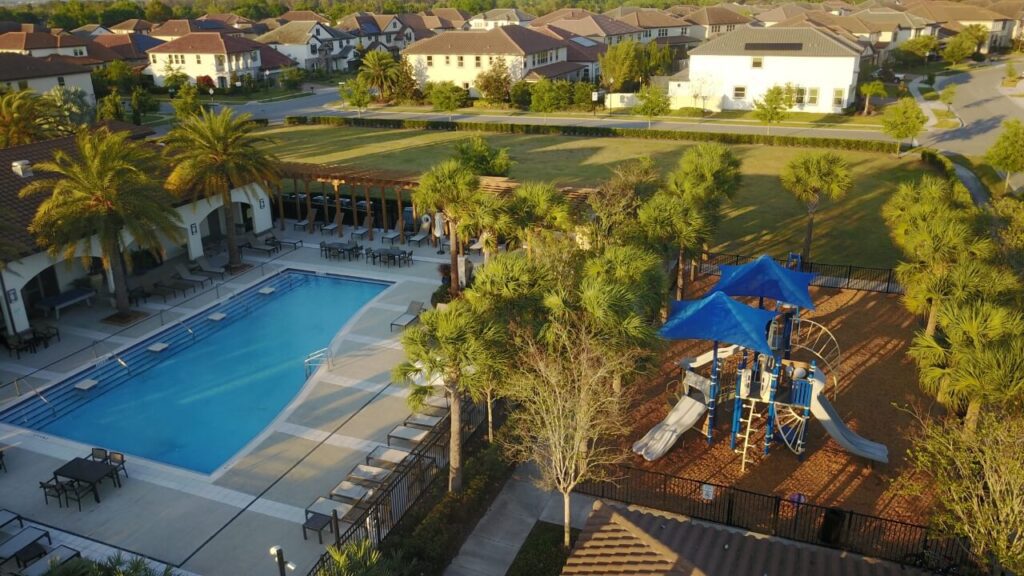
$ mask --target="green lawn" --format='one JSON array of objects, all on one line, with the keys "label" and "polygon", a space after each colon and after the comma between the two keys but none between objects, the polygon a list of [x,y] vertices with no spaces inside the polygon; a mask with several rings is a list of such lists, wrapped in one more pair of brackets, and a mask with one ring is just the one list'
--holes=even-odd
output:
[{"label": "green lawn", "polygon": [[[894,266],[897,258],[879,211],[899,182],[918,178],[926,168],[914,157],[895,158],[883,153],[843,152],[854,174],[855,188],[843,201],[819,207],[813,253],[814,261],[881,267]],[[744,179],[718,234],[716,250],[743,253],[769,252],[777,256],[801,248],[806,210],[782,188],[778,176],[783,165],[806,149],[749,145],[732,147],[743,164]],[[264,132],[278,140],[273,149],[285,160],[374,169],[421,172],[451,155],[454,143],[469,136],[463,132],[370,129],[311,126],[269,128]],[[516,180],[547,180],[563,186],[593,187],[610,176],[612,167],[622,161],[644,155],[652,157],[663,173],[672,169],[691,142],[617,138],[581,138],[558,136],[483,134],[493,146],[507,147],[516,164],[509,175]],[[285,191],[290,190],[291,181],[284,181]]]},{"label": "green lawn", "polygon": [[[562,548],[563,534],[563,526],[539,521],[534,526],[505,575],[508,576],[559,576],[568,558],[568,553]],[[575,529],[570,529],[570,538],[574,543],[578,537],[581,530]]]},{"label": "green lawn", "polygon": [[939,98],[939,94],[935,91],[933,87],[928,85],[921,85],[919,90],[922,96],[922,98],[928,101],[937,101]]},{"label": "green lawn", "polygon": [[944,109],[934,109],[933,112],[938,120],[936,128],[941,129],[955,129],[960,127],[960,123],[955,113]]}]

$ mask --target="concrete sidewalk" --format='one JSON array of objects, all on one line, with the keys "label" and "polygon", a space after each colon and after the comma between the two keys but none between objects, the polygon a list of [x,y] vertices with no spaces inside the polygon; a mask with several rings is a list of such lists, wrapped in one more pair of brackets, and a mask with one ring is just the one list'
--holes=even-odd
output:
[{"label": "concrete sidewalk", "polygon": [[[514,560],[526,538],[538,520],[558,524],[562,523],[562,502],[561,495],[539,489],[533,484],[539,473],[533,464],[524,464],[519,466],[465,543],[457,556],[444,572],[445,576],[504,576]],[[571,515],[573,528],[582,528],[593,507],[594,498],[574,494],[571,499]]]}]

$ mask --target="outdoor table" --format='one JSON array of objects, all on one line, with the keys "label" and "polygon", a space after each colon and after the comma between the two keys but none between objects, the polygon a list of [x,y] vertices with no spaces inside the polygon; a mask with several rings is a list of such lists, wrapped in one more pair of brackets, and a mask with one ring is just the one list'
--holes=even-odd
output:
[{"label": "outdoor table", "polygon": [[401,257],[404,253],[404,251],[400,249],[394,248],[380,249],[376,253],[387,259],[389,262],[392,261],[396,262],[400,268],[401,264]]},{"label": "outdoor table", "polygon": [[101,501],[97,484],[103,479],[117,474],[117,466],[84,458],[78,457],[65,464],[54,472],[54,476],[82,482],[89,485],[97,503]]},{"label": "outdoor table", "polygon": [[0,543],[0,564],[2,564],[44,538],[52,545],[52,541],[48,532],[39,528],[29,526],[23,529],[2,543]]}]

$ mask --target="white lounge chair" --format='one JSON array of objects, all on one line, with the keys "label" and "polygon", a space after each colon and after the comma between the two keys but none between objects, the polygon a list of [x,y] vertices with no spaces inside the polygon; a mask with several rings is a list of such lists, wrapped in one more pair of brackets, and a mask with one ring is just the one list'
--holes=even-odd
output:
[{"label": "white lounge chair", "polygon": [[356,504],[368,495],[372,493],[372,489],[354,483],[349,480],[343,480],[331,491],[330,496],[333,499],[352,504]]},{"label": "white lounge chair", "polygon": [[404,422],[404,425],[416,428],[421,428],[429,430],[438,424],[443,418],[442,416],[437,416],[418,413],[410,415]]},{"label": "white lounge chair", "polygon": [[417,320],[424,306],[423,302],[415,301],[411,301],[408,306],[406,311],[392,322],[390,326],[390,332],[397,326],[401,328],[407,327]]},{"label": "white lounge chair", "polygon": [[387,437],[387,442],[390,447],[391,440],[400,440],[412,444],[418,444],[425,440],[430,431],[428,430],[410,427],[402,425],[394,427]]},{"label": "white lounge chair", "polygon": [[347,478],[350,481],[357,481],[366,482],[374,484],[378,484],[384,482],[392,472],[391,469],[372,466],[363,464],[358,464],[350,472]]},{"label": "white lounge chair", "polygon": [[210,282],[212,285],[212,279],[206,276],[201,276],[193,274],[182,264],[179,263],[174,266],[176,272],[176,276],[182,280],[193,283],[197,283],[201,286],[204,286],[206,282]]},{"label": "white lounge chair", "polygon": [[408,451],[384,446],[377,446],[366,458],[367,465],[378,465],[382,467],[394,468],[402,464],[412,453]]},{"label": "white lounge chair", "polygon": [[204,256],[200,256],[195,261],[199,271],[203,273],[220,275],[218,276],[223,279],[226,272],[224,266],[216,266],[210,263],[208,259]]},{"label": "white lounge chair", "polygon": [[[695,426],[707,410],[707,399],[710,389],[710,380],[692,372],[686,372],[683,381],[686,392],[663,420],[657,424],[642,438],[633,444],[632,450],[649,461],[657,460],[665,454],[676,442],[683,433]],[[698,398],[690,397],[689,392],[694,392]]]}]

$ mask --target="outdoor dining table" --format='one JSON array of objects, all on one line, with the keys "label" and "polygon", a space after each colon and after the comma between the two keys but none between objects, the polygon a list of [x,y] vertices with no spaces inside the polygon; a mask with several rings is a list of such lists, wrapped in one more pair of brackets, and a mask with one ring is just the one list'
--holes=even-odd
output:
[{"label": "outdoor dining table", "polygon": [[351,259],[352,252],[358,248],[358,244],[354,242],[333,242],[331,243],[327,243],[328,248],[339,252],[345,254],[348,259]]},{"label": "outdoor dining table", "polygon": [[89,485],[97,503],[101,501],[98,488],[98,483],[108,477],[114,477],[117,473],[117,467],[113,465],[80,457],[76,457],[56,470],[53,474],[59,478],[64,478],[84,483]]},{"label": "outdoor dining table", "polygon": [[400,268],[401,264],[401,258],[405,251],[395,248],[389,248],[376,251],[376,253],[380,255],[382,259],[386,259],[390,262],[393,261],[399,265]]}]

